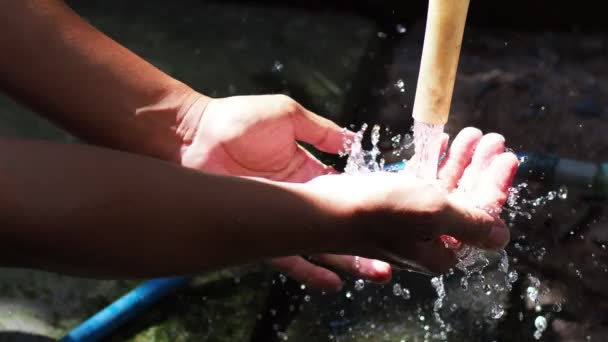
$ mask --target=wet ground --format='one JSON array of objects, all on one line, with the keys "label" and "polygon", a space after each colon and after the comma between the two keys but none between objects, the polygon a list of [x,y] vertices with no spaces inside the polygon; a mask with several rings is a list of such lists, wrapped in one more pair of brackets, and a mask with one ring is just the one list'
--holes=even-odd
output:
[{"label": "wet ground", "polygon": [[[380,123],[390,131],[382,140],[386,158],[392,160],[390,137],[409,130],[424,27],[421,21],[379,26],[365,17],[334,12],[195,2],[148,1],[144,7],[121,1],[71,1],[75,8],[92,23],[163,70],[212,96],[285,92],[313,110],[342,124]],[[467,27],[448,129],[450,135],[469,125],[504,134],[510,148],[518,152],[542,152],[587,162],[608,162],[608,61],[608,35],[604,32],[495,29]],[[194,285],[175,294],[118,332],[111,341],[249,341],[252,335],[259,341],[283,340],[298,341],[422,341],[435,324],[428,306],[436,299],[427,278],[399,272],[392,283],[382,286],[367,284],[359,291],[349,277],[344,292],[334,296],[311,293],[263,268],[251,266],[200,277]],[[593,187],[545,181],[528,180],[533,198],[565,186],[569,197],[552,201],[536,211],[530,220],[520,217],[512,221],[514,240],[508,249],[512,266],[520,276],[509,296],[485,295],[483,290],[461,292],[456,277],[448,281],[445,317],[455,328],[449,341],[533,341],[534,321],[539,315],[547,318],[549,326],[541,341],[600,341],[607,332],[608,224],[605,193]],[[57,337],[138,283],[85,280],[38,272],[3,270],[0,276],[0,341],[36,341],[35,335]],[[66,133],[6,99],[0,97],[0,134],[75,142]],[[540,308],[525,299],[529,284],[528,273],[541,280]],[[506,312],[499,320],[487,318],[491,303],[503,303]],[[411,291],[410,300],[393,293],[395,283]],[[497,275],[493,264],[486,275],[489,279]],[[344,161],[323,155],[338,166]],[[452,304],[459,308],[451,313]]]}]

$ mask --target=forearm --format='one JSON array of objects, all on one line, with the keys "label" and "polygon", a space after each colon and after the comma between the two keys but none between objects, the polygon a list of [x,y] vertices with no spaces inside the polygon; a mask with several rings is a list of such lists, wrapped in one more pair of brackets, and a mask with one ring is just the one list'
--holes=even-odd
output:
[{"label": "forearm", "polygon": [[7,266],[33,267],[93,276],[136,277],[163,276],[204,271],[275,256],[330,251],[339,238],[334,217],[303,190],[303,185],[259,182],[240,178],[209,175],[145,157],[81,145],[69,145],[3,139],[0,143],[0,211],[0,259]]},{"label": "forearm", "polygon": [[[59,0],[8,0],[3,2],[0,20],[0,87],[18,99],[85,140],[169,160],[176,158],[183,143],[194,133],[187,130],[192,126],[184,116],[187,107],[200,98],[200,94],[170,77],[92,27]],[[203,96],[199,102],[206,100]]]}]

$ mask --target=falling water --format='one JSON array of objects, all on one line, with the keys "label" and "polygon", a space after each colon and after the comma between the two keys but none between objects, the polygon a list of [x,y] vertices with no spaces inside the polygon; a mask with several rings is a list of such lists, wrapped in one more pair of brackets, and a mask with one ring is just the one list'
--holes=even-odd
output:
[{"label": "falling water", "polygon": [[437,170],[441,147],[442,134],[445,126],[441,124],[428,124],[417,121],[415,121],[413,131],[416,160],[414,170],[415,175],[420,178],[428,180],[435,180],[437,176]]},{"label": "falling water", "polygon": [[[444,124],[428,124],[415,120],[413,131],[416,160],[414,162],[414,174],[419,178],[431,181],[436,180],[442,141],[442,136],[444,129]],[[446,325],[440,314],[446,294],[443,276],[431,278],[431,283],[437,294],[437,298],[433,306],[434,316],[440,331],[437,337],[441,340],[447,340],[447,332]]]}]

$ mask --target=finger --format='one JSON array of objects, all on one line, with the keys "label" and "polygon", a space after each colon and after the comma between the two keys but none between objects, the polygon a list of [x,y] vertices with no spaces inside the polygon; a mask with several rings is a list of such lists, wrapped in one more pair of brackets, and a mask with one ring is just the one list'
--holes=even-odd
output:
[{"label": "finger", "polygon": [[286,169],[274,175],[272,179],[295,183],[302,183],[307,182],[319,176],[323,175],[336,173],[336,171],[331,167],[324,164],[309,152],[300,146],[299,145],[292,159]]},{"label": "finger", "polygon": [[269,263],[278,271],[287,275],[295,280],[304,284],[308,287],[314,289],[333,292],[337,292],[341,290],[343,285],[341,280],[337,274],[325,268],[315,265],[312,263],[299,256],[287,256],[289,257],[284,257],[272,259]]},{"label": "finger", "polygon": [[487,167],[495,156],[503,152],[504,152],[504,146],[505,140],[502,135],[494,133],[490,133],[483,136],[479,142],[472,157],[470,165],[465,169],[457,189],[464,191],[472,191],[475,187],[475,185],[478,181],[482,171]]},{"label": "finger", "polygon": [[336,154],[344,149],[344,140],[347,139],[352,141],[354,137],[354,133],[343,129],[333,122],[309,111],[302,107],[301,110],[297,111],[293,118],[294,131],[296,139],[310,144],[321,151]]},{"label": "finger", "polygon": [[466,167],[470,164],[471,161],[476,148],[483,135],[479,129],[471,127],[466,127],[455,138],[443,161],[439,167],[438,178],[447,189],[451,191],[457,187],[458,181],[462,176]]},{"label": "finger", "polygon": [[376,283],[387,283],[391,278],[392,270],[389,264],[379,260],[367,259],[367,258],[344,255],[324,254],[321,254],[311,257],[315,260],[327,266],[333,267],[341,271],[349,273],[356,276],[361,277]]},{"label": "finger", "polygon": [[[419,161],[419,156],[415,153],[406,164],[405,169],[403,169],[407,172],[413,172],[417,169]],[[438,157],[441,157],[446,151],[448,146],[449,140],[449,135],[445,133],[442,133],[441,139],[441,143],[440,152]],[[439,163],[439,158],[437,162]]]},{"label": "finger", "polygon": [[419,248],[417,255],[417,259],[427,268],[433,272],[440,274],[448,272],[450,268],[454,267],[458,260],[456,256],[455,252],[445,247],[444,243],[440,239],[436,239],[423,248]]},{"label": "finger", "polygon": [[457,263],[457,259],[455,253],[447,248],[439,238],[426,242],[421,242],[411,247],[408,251],[407,259],[388,250],[379,250],[379,257],[389,262],[399,269],[407,270],[431,276],[437,275],[446,272]]},{"label": "finger", "polygon": [[476,189],[474,197],[478,201],[477,205],[484,208],[497,210],[503,206],[507,199],[509,188],[512,183],[518,168],[519,162],[518,158],[512,153],[502,153],[495,158],[491,163],[483,172]]},{"label": "finger", "polygon": [[508,243],[510,235],[508,230],[502,221],[483,210],[475,207],[461,196],[453,193],[450,197],[448,209],[444,213],[445,216],[441,218],[442,225],[438,226],[439,234],[451,236],[466,244],[487,249],[501,249]]}]

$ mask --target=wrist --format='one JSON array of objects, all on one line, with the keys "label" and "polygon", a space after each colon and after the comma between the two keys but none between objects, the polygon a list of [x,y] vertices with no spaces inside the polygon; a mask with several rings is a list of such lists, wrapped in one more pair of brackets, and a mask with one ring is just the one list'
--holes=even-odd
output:
[{"label": "wrist", "polygon": [[188,148],[193,142],[200,126],[200,122],[203,116],[205,110],[212,98],[197,92],[189,88],[182,96],[179,107],[176,114],[176,124],[175,133],[179,140],[179,146],[175,151],[170,161],[180,164],[182,157]]},{"label": "wrist", "polygon": [[150,104],[137,109],[135,115],[137,121],[141,122],[142,126],[148,127],[147,143],[143,146],[135,146],[134,151],[172,162],[179,162],[182,151],[190,145],[196,133],[203,112],[210,98],[177,81],[175,86],[168,90],[154,102]]},{"label": "wrist", "polygon": [[357,250],[356,245],[357,237],[358,233],[356,216],[349,204],[341,200],[339,196],[324,191],[325,187],[317,187],[314,181],[307,183],[288,184],[298,188],[298,190],[313,206],[316,210],[322,228],[318,235],[321,239],[320,244],[324,252],[329,252],[339,254],[352,254]]}]

